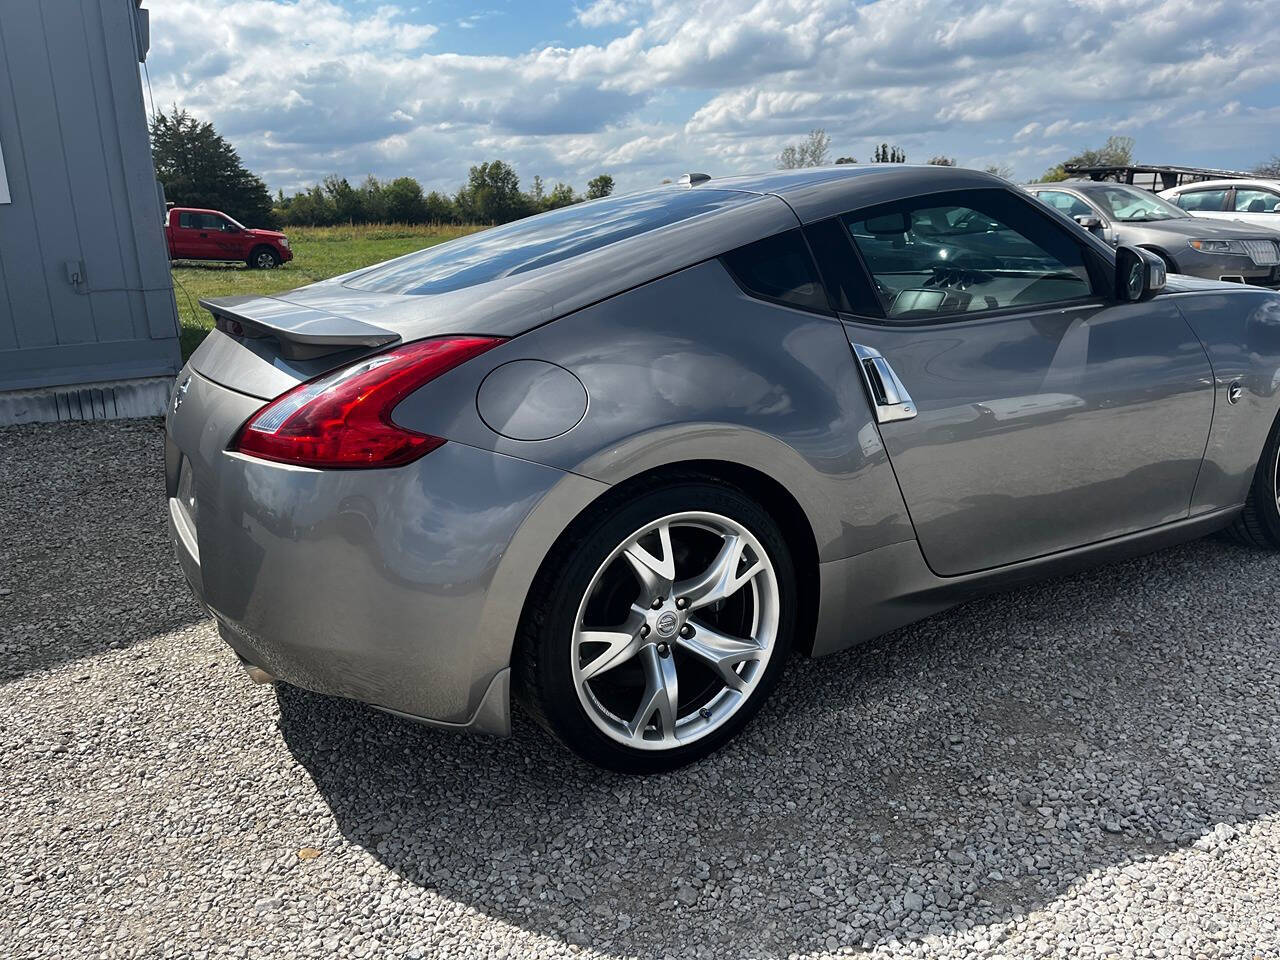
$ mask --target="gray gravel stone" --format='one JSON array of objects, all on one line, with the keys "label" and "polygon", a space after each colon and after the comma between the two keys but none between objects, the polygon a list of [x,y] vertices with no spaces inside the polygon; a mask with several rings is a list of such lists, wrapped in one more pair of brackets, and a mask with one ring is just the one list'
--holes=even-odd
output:
[{"label": "gray gravel stone", "polygon": [[976,602],[829,660],[793,662],[773,700],[741,738],[707,763],[658,778],[624,779],[581,766],[520,715],[510,741],[469,738],[425,728],[350,702],[248,683],[181,581],[165,534],[160,425],[148,422],[28,426],[0,430],[4,507],[0,548],[0,958],[195,957],[649,958],[898,957],[959,958],[1280,958],[1280,626],[1275,599],[1280,557],[1210,540]]}]

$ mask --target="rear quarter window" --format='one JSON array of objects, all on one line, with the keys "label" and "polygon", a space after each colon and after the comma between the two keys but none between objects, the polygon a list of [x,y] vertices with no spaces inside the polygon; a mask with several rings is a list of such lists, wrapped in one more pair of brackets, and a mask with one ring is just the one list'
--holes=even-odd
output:
[{"label": "rear quarter window", "polygon": [[419,295],[443,293],[549,266],[627,239],[727,207],[743,204],[757,198],[750,194],[696,188],[688,189],[668,188],[583,203],[502,225],[393,260],[358,273],[342,282],[349,288],[374,292]]},{"label": "rear quarter window", "polygon": [[722,256],[721,260],[744,291],[754,297],[803,309],[831,313],[832,309],[801,231],[797,228],[741,247]]}]

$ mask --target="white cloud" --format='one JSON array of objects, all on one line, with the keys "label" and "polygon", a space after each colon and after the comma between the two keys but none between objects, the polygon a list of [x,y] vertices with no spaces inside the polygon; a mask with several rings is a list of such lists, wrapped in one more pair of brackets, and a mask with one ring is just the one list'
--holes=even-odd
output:
[{"label": "white cloud", "polygon": [[590,28],[605,26],[623,22],[629,18],[633,12],[631,4],[622,0],[596,0],[585,8],[575,10],[575,22]]},{"label": "white cloud", "polygon": [[[1263,0],[875,0],[858,6],[844,0],[598,0],[570,12],[576,24],[615,31],[604,43],[544,47],[506,55],[466,55],[443,49],[437,27],[415,23],[393,5],[353,11],[331,0],[170,0],[153,4],[151,73],[157,104],[176,104],[214,122],[273,186],[292,188],[335,171],[353,177],[410,173],[432,187],[453,188],[471,163],[499,156],[512,161],[521,175],[576,183],[607,169],[625,189],[693,168],[725,173],[770,167],[782,145],[821,125],[832,135],[835,153],[865,157],[880,140],[898,142],[912,158],[944,152],[966,162],[999,154],[998,145],[1032,141],[1074,150],[1115,133],[1134,135],[1145,158],[1156,148],[1177,151],[1169,160],[1222,163],[1223,151],[1261,149],[1264,132],[1252,132],[1280,86],[1280,28]],[[1197,113],[1236,136],[1195,147],[1188,131],[1171,131],[1169,118]],[[1019,176],[1039,173],[1040,154],[1010,152]]]}]

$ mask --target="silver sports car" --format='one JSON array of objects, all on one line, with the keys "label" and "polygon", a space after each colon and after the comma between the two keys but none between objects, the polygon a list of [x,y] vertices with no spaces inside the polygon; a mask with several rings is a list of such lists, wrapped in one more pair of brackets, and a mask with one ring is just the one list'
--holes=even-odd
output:
[{"label": "silver sports car", "polygon": [[230,646],[255,673],[454,729],[507,734],[513,697],[572,750],[593,763],[634,773],[672,768],[712,752],[740,731],[772,691],[789,655],[833,653],[991,589],[1226,529],[1258,547],[1280,547],[1277,477],[1280,295],[1260,288],[1166,276],[1154,254],[1110,245],[996,177],[955,168],[876,165],[814,169],[719,180],[691,174],[682,183],[559,209],[281,295],[208,301],[217,326],[180,374],[167,420],[167,477],[173,540],[186,575]]}]

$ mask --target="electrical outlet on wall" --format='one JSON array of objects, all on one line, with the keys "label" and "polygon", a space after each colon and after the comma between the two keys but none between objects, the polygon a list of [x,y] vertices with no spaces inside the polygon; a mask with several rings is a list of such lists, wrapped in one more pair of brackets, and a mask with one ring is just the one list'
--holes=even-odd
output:
[{"label": "electrical outlet on wall", "polygon": [[67,280],[74,287],[81,287],[86,283],[85,276],[84,264],[82,260],[69,260],[64,263]]}]

